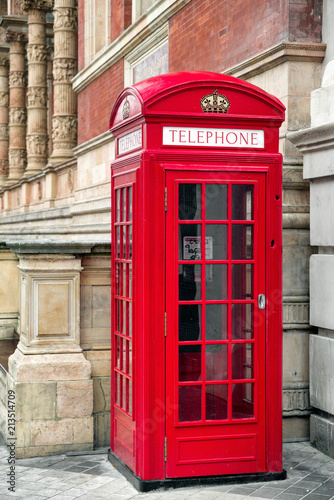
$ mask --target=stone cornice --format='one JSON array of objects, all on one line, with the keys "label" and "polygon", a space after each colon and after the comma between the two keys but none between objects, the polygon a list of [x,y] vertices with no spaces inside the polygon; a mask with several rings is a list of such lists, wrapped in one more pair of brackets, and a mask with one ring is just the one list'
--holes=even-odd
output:
[{"label": "stone cornice", "polygon": [[[20,15],[5,15],[0,18],[0,25],[10,31],[21,33],[28,33],[27,21],[28,17]],[[53,28],[53,21],[47,18],[46,25],[46,30],[47,37],[52,38],[54,37]]]},{"label": "stone cornice", "polygon": [[106,131],[98,136],[93,138],[86,142],[81,144],[73,149],[73,152],[76,157],[78,157],[82,155],[87,153],[89,151],[97,148],[106,144],[110,143],[114,141],[114,139],[110,132],[111,131]]},{"label": "stone cornice", "polygon": [[247,60],[224,71],[225,74],[244,79],[248,79],[287,61],[309,61],[322,62],[325,56],[326,44],[322,43],[309,43],[283,42]]},{"label": "stone cornice", "polygon": [[327,124],[318,126],[305,129],[287,134],[287,138],[295,145],[296,145],[301,152],[310,152],[324,150],[331,148],[334,148],[334,122]]},{"label": "stone cornice", "polygon": [[94,246],[104,243],[102,242],[64,241],[60,240],[23,240],[25,241],[5,240],[6,245],[13,253],[22,255],[27,254],[89,254]]},{"label": "stone cornice", "polygon": [[191,0],[160,0],[154,4],[145,15],[142,16],[136,21],[105,49],[98,54],[88,66],[78,73],[72,81],[74,90],[78,93],[91,83],[104,72],[137,46],[139,42],[156,30],[177,12],[187,4]]},{"label": "stone cornice", "polygon": [[43,10],[47,11],[52,9],[53,7],[53,0],[21,0],[20,4],[20,8],[25,12],[26,12],[31,9]]}]

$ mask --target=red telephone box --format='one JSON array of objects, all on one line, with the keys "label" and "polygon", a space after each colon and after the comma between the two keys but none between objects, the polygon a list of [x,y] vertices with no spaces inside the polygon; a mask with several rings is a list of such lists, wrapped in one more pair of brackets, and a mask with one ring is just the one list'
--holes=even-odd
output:
[{"label": "red telephone box", "polygon": [[284,118],[284,107],[280,101],[251,84],[226,75],[204,72],[188,72],[157,76],[127,88],[118,97],[110,117],[110,129],[115,139],[116,155],[112,165],[112,195],[113,287],[111,445],[110,458],[140,490],[202,482],[283,479],[282,460],[282,295],[282,158],[278,151],[279,128]]}]

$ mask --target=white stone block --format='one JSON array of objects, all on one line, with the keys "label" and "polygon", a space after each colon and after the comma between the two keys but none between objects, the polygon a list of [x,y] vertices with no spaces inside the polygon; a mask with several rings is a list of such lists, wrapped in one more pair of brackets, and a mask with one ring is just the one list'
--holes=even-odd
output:
[{"label": "white stone block", "polygon": [[[316,326],[328,329],[334,329],[334,255],[312,255],[310,259],[310,324]],[[334,352],[333,350],[332,367],[334,362]]]},{"label": "white stone block", "polygon": [[316,335],[310,335],[310,402],[312,406],[328,413],[334,415],[334,373],[333,369],[334,357],[334,339],[323,337]]},{"label": "white stone block", "polygon": [[[310,186],[310,239],[311,245],[318,246],[334,246],[334,180],[330,177],[325,177],[316,180],[312,180]],[[333,167],[334,165],[334,158],[333,160]]]}]

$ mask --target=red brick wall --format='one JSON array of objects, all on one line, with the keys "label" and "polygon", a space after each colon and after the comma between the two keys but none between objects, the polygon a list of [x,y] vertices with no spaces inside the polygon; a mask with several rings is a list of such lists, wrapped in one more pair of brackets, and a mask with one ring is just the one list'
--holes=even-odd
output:
[{"label": "red brick wall", "polygon": [[232,0],[193,0],[171,18],[169,29],[169,71],[195,70],[222,71],[243,61],[283,41],[299,41],[316,42],[320,41],[321,31],[321,18],[318,13],[321,9],[321,0]]},{"label": "red brick wall", "polygon": [[321,42],[322,30],[322,0],[290,0],[289,13],[289,41],[296,42]]},{"label": "red brick wall", "polygon": [[126,28],[130,26],[132,18],[132,0],[111,0],[111,41],[115,40]]},{"label": "red brick wall", "polygon": [[110,113],[115,100],[124,87],[124,65],[122,59],[116,63],[113,67],[109,69],[78,94],[78,144],[82,144],[90,139],[99,135],[108,130]]},{"label": "red brick wall", "polygon": [[85,64],[84,59],[85,58],[84,49],[85,44],[84,41],[84,26],[85,22],[84,13],[85,15],[84,8],[84,0],[79,0],[78,7],[78,36],[77,41],[78,39],[78,71],[80,71],[84,68]]}]

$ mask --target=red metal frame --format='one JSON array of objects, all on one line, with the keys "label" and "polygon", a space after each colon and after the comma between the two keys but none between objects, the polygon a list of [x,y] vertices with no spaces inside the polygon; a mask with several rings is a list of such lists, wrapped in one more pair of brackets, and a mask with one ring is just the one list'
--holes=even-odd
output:
[{"label": "red metal frame", "polygon": [[[284,108],[278,100],[246,82],[219,74],[194,72],[165,75],[151,79],[124,90],[117,99],[110,120],[111,131],[116,139],[142,127],[142,147],[117,155],[112,167],[112,192],[133,184],[133,295],[133,336],[132,344],[133,366],[133,411],[131,415],[115,404],[115,381],[112,375],[111,450],[143,480],[163,479],[167,477],[255,472],[278,472],[282,470],[282,437],[281,430],[282,408],[282,270],[281,263],[282,159],[278,151],[278,129],[284,118]],[[166,243],[170,248],[176,235],[172,228],[173,196],[170,192],[174,180],[192,178],[255,183],[260,189],[261,249],[260,260],[265,263],[265,270],[259,278],[265,281],[253,284],[258,293],[265,293],[267,298],[266,321],[261,326],[264,337],[261,347],[261,370],[255,365],[254,377],[263,372],[261,395],[261,410],[259,460],[247,460],[243,463],[235,460],[198,464],[178,465],[172,445],[167,438],[167,476],[164,458],[164,447],[167,421],[167,435],[175,414],[172,383],[166,372],[170,373],[170,362],[175,356],[173,318],[167,317],[167,351],[164,331],[166,302],[176,301],[177,297],[166,286],[178,268],[174,258],[165,256]],[[163,146],[162,141],[162,129],[164,125],[264,130],[265,148],[261,150],[181,146]],[[200,99],[215,89],[227,96],[231,103],[230,113],[220,115],[203,113],[199,105]],[[211,445],[203,444],[206,449],[213,447],[219,455],[219,440],[211,429],[222,426],[211,424],[205,426],[182,424],[176,429],[188,429],[189,437],[198,442],[208,437],[207,428],[211,433]],[[129,338],[116,330],[116,322],[113,318],[112,347],[112,374],[118,373],[116,353],[116,339],[121,338],[130,343]],[[227,425],[236,431],[233,448],[240,445],[245,434],[250,432],[246,423],[235,423]],[[121,225],[116,219],[114,193],[112,203],[114,243],[116,227]],[[115,300],[131,300],[116,295],[116,282],[114,273],[112,300],[114,312]],[[122,112],[125,99],[130,103],[130,116],[123,119]],[[167,238],[166,242],[165,184],[168,180]],[[113,265],[130,263],[118,259],[113,247]],[[259,237],[253,235],[255,244]]]}]

